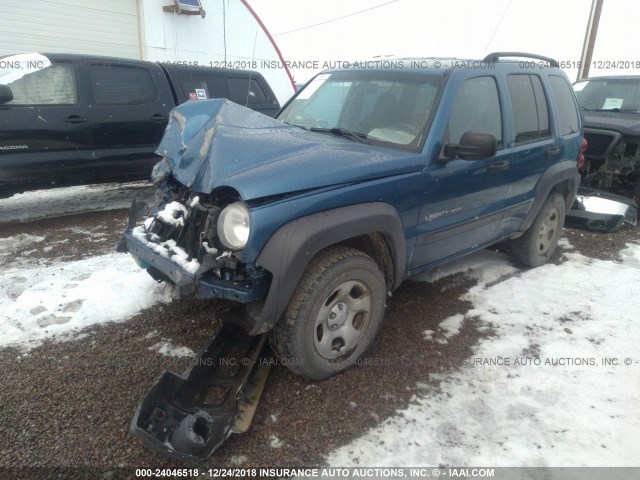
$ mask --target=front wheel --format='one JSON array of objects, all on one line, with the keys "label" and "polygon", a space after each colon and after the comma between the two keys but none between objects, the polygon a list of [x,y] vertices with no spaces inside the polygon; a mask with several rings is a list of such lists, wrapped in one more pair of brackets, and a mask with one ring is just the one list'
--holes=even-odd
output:
[{"label": "front wheel", "polygon": [[565,202],[563,196],[556,192],[552,192],[548,197],[534,221],[527,231],[520,237],[512,241],[510,250],[515,261],[519,264],[526,267],[536,267],[545,264],[554,253],[564,225],[565,215]]},{"label": "front wheel", "polygon": [[311,261],[289,304],[284,316],[271,332],[270,339],[273,350],[285,365],[296,374],[312,380],[320,380],[336,374],[354,365],[370,346],[381,324],[385,309],[386,289],[385,279],[375,261],[363,252],[345,247],[335,247],[320,254]]}]

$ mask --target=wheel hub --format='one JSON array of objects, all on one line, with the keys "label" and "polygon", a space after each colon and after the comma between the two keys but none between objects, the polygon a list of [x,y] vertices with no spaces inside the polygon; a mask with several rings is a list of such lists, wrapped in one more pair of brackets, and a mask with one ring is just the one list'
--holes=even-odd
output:
[{"label": "wheel hub", "polygon": [[335,359],[355,350],[364,333],[367,329],[373,305],[371,292],[367,285],[357,280],[349,280],[338,285],[326,299],[318,311],[314,325],[314,345],[318,354],[327,359]]},{"label": "wheel hub", "polygon": [[339,302],[330,310],[329,316],[327,320],[327,324],[330,330],[334,331],[341,327],[345,322],[347,318],[347,307],[343,302]]}]

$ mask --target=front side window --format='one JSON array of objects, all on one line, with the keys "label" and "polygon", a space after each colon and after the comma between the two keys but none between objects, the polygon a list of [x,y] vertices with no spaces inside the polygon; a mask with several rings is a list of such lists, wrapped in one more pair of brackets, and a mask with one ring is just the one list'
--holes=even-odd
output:
[{"label": "front side window", "polygon": [[422,74],[388,71],[345,71],[317,75],[281,113],[278,119],[286,123],[315,131],[341,132],[352,137],[357,136],[362,142],[416,149],[426,135],[427,125],[434,107],[441,79]]},{"label": "front side window", "polygon": [[145,69],[134,67],[96,64],[88,66],[89,77],[91,88],[95,102],[100,105],[110,105],[114,104],[125,105],[135,105],[155,102],[156,96],[156,90],[150,72]]},{"label": "front side window", "polygon": [[451,143],[458,144],[465,133],[469,131],[489,133],[495,136],[498,146],[502,146],[502,118],[497,86],[494,78],[490,76],[485,76],[466,80],[456,97],[448,127],[448,137],[445,143]]},{"label": "front side window", "polygon": [[78,89],[76,71],[72,64],[59,63],[28,74],[6,85],[12,90],[14,99],[7,104],[24,105],[74,105],[78,103]]},{"label": "front side window", "polygon": [[516,134],[515,138],[516,144],[520,144],[541,139],[550,137],[551,133],[546,96],[542,87],[540,79],[537,75],[517,74],[507,76],[507,80],[513,111]]}]

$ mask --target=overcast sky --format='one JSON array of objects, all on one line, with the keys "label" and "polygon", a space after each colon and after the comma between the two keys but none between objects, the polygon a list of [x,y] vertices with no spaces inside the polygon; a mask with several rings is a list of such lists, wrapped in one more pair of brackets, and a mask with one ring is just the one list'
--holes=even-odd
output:
[{"label": "overcast sky", "polygon": [[[315,0],[248,0],[272,34],[286,61],[301,62],[349,61],[382,55],[480,58],[492,51],[525,51],[544,55],[568,62],[579,62],[592,0]],[[598,69],[592,65],[590,75],[640,74],[640,3],[636,0],[605,0],[593,60],[599,62],[623,61],[632,63],[617,69]],[[291,70],[297,82],[307,81],[316,72],[308,68]],[[571,80],[575,80],[578,68],[565,68]],[[330,20],[381,5],[385,5],[335,21]],[[330,23],[292,32],[288,32],[326,21]]]}]

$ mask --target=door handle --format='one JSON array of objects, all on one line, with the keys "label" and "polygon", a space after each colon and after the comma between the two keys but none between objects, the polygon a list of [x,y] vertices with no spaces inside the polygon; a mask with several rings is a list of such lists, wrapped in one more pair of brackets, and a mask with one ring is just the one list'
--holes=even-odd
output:
[{"label": "door handle", "polygon": [[510,165],[509,161],[505,160],[500,160],[493,163],[487,167],[487,171],[488,173],[492,173],[501,171],[505,171],[509,169]]},{"label": "door handle", "polygon": [[551,147],[545,150],[545,155],[548,156],[555,156],[559,154],[560,154],[560,148],[556,147]]},{"label": "door handle", "polygon": [[86,117],[82,117],[78,115],[72,115],[63,120],[63,121],[68,123],[77,124],[82,123],[87,121]]},{"label": "door handle", "polygon": [[166,122],[168,121],[168,117],[165,116],[160,114],[155,114],[150,117],[149,116],[149,120],[155,123],[161,123]]}]

